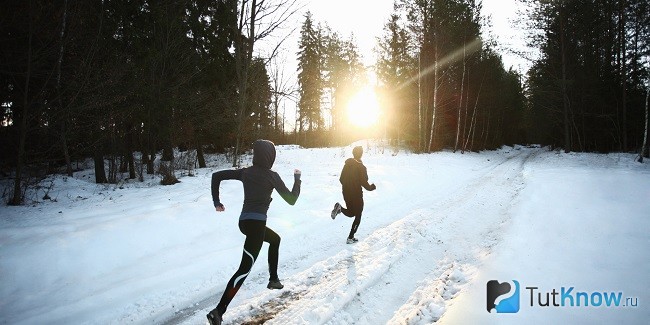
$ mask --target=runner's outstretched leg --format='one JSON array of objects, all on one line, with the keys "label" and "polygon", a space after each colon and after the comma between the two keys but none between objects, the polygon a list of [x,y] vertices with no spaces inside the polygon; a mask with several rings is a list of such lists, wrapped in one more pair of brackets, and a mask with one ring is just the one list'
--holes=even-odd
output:
[{"label": "runner's outstretched leg", "polygon": [[253,220],[241,220],[239,224],[240,229],[246,236],[241,262],[239,268],[231,278],[228,283],[220,301],[216,308],[220,315],[224,314],[228,306],[240,288],[250,271],[260,251],[264,239],[265,231],[265,221]]}]

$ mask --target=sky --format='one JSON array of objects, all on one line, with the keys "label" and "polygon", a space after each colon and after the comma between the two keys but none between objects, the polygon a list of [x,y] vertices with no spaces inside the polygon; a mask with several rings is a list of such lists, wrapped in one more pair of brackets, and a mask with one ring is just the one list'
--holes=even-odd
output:
[{"label": "sky", "polygon": [[[326,24],[330,29],[346,39],[352,35],[366,66],[372,66],[376,60],[374,49],[378,39],[383,33],[383,28],[393,10],[394,0],[303,0],[300,4],[303,8],[292,18],[293,25],[283,29],[277,34],[284,34],[279,38],[270,38],[266,44],[262,44],[257,48],[273,48],[279,39],[292,31],[291,35],[285,39],[277,62],[280,65],[286,79],[291,79],[290,83],[297,83],[297,57],[300,27],[304,21],[306,12],[310,11],[315,22]],[[511,48],[520,51],[531,52],[525,46],[524,31],[517,26],[513,26],[512,20],[517,17],[518,0],[483,0],[483,17],[490,16],[492,27],[484,28],[483,32],[493,36],[497,41],[497,50],[502,56],[506,69],[513,68],[525,75],[526,71],[531,63],[525,59],[512,53]],[[285,130],[293,130],[296,111],[296,102],[284,101],[281,109],[285,117]]]},{"label": "sky", "polygon": [[[369,64],[375,63],[373,51],[376,43],[376,38],[382,35],[384,26],[393,10],[394,0],[312,0],[306,2],[305,11],[310,10],[316,22],[327,22],[328,26],[345,37],[354,35],[356,43],[364,57],[364,63]],[[522,49],[524,42],[523,31],[512,25],[511,20],[517,16],[517,5],[516,0],[483,0],[483,16],[490,15],[493,26],[490,31],[500,43],[498,49],[502,55],[506,69],[513,67],[521,72],[529,65],[527,61],[520,57],[509,53],[506,49],[513,48]]]}]

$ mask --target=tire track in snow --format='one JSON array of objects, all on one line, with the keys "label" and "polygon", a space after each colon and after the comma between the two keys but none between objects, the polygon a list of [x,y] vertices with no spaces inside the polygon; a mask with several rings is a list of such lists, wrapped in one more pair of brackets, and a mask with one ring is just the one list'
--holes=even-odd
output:
[{"label": "tire track in snow", "polygon": [[[385,227],[374,232],[367,238],[329,258],[317,263],[311,267],[287,279],[286,286],[292,288],[291,292],[298,293],[291,299],[283,301],[284,309],[275,313],[273,319],[269,320],[268,324],[289,324],[322,323],[332,318],[336,311],[340,309],[366,289],[378,281],[387,270],[407,252],[407,247],[422,239],[420,234],[409,231],[423,221],[413,217],[396,221],[389,227]],[[265,304],[257,296],[244,302],[239,306],[228,312],[235,319],[228,321],[236,324],[246,322],[250,314],[250,306],[259,306]],[[258,314],[252,318],[261,318]]]},{"label": "tire track in snow", "polygon": [[[457,295],[480,261],[499,240],[498,231],[509,219],[508,211],[521,187],[521,172],[525,163],[533,153],[528,150],[512,156],[490,168],[484,175],[455,192],[454,196],[428,209],[419,209],[385,227],[376,230],[368,237],[357,244],[293,276],[286,281],[287,287],[293,288],[289,297],[279,298],[275,303],[269,304],[264,297],[253,297],[228,313],[235,317],[227,323],[260,323],[266,321],[270,324],[340,324],[349,323],[368,324],[379,323],[414,324],[435,322],[441,317],[450,301]],[[385,310],[387,306],[401,306],[396,310]],[[272,308],[254,308],[266,305]]]},{"label": "tire track in snow", "polygon": [[[502,227],[507,227],[510,220],[510,211],[517,203],[517,197],[524,185],[522,173],[526,163],[537,155],[540,150],[525,150],[494,168],[490,174],[474,182],[477,187],[473,190],[465,191],[461,202],[445,204],[449,211],[444,213],[442,230],[459,229],[446,240],[461,244],[449,246],[449,250],[445,254],[445,259],[453,259],[452,267],[439,275],[435,272],[424,280],[413,292],[406,302],[397,310],[387,324],[430,324],[439,320],[452,300],[480,267],[483,259],[489,255],[493,246],[499,242]],[[469,213],[473,218],[466,218]]]},{"label": "tire track in snow", "polygon": [[[307,269],[291,275],[283,281],[287,289],[279,291],[262,290],[229,309],[224,324],[295,324],[390,323],[414,323],[425,320],[436,321],[444,312],[446,304],[455,296],[479,263],[477,256],[484,255],[499,241],[498,230],[508,219],[507,209],[518,192],[516,181],[525,163],[535,152],[524,150],[509,155],[482,168],[477,176],[438,200],[424,193],[420,196],[409,198],[412,211],[405,211],[402,218],[387,225],[376,229],[366,238],[355,245],[349,246],[328,258],[317,262]],[[170,324],[205,322],[204,314],[216,304],[217,297],[212,296],[177,312],[163,323]],[[467,229],[478,217],[480,224],[489,226],[478,229]],[[486,238],[479,242],[464,243],[468,238]],[[493,193],[495,188],[503,188],[505,193]],[[337,245],[332,244],[322,249],[329,250]],[[385,310],[387,306],[396,306],[394,310]],[[496,213],[479,213],[497,209]],[[462,234],[465,230],[472,234]]]}]

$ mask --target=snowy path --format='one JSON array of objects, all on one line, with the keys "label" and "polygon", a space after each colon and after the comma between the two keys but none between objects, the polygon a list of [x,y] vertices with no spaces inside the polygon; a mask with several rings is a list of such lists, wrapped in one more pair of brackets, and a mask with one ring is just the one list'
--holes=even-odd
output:
[{"label": "snowy path", "polygon": [[[353,220],[340,215],[333,221],[329,215],[335,201],[341,200],[339,172],[352,147],[308,149],[280,145],[274,167],[283,179],[290,181],[294,167],[303,170],[302,192],[296,206],[288,206],[274,193],[267,224],[281,236],[279,275],[286,289],[269,291],[266,244],[225,316],[225,324],[429,324],[438,320],[441,324],[472,323],[602,323],[645,323],[650,316],[648,308],[549,308],[523,306],[528,297],[521,296],[522,311],[513,316],[486,312],[485,283],[489,280],[519,279],[524,286],[533,285],[548,291],[561,286],[575,286],[581,290],[615,290],[646,304],[650,297],[643,289],[650,286],[650,252],[644,248],[650,246],[650,165],[635,163],[631,154],[604,155],[550,151],[545,148],[504,147],[498,150],[464,154],[447,152],[416,154],[401,151],[396,157],[379,145],[363,141],[370,181],[377,184],[377,191],[364,193],[366,206],[355,246],[344,243]],[[75,178],[58,177],[52,180],[51,200],[23,207],[0,206],[0,324],[206,324],[205,314],[217,304],[226,283],[239,264],[244,237],[236,225],[243,198],[241,182],[222,182],[221,193],[227,212],[215,213],[210,195],[210,173],[230,165],[220,156],[212,156],[212,168],[195,170],[196,177],[184,177],[175,186],[160,186],[152,175],[144,182],[128,182],[122,186],[92,184],[92,169],[75,173]]]},{"label": "snowy path", "polygon": [[[357,244],[344,246],[338,240],[333,246],[340,251],[316,263],[300,263],[309,267],[285,277],[285,289],[280,292],[273,292],[263,289],[229,309],[225,319],[226,324],[259,323],[265,321],[269,324],[377,324],[381,323],[402,324],[430,323],[439,319],[453,299],[499,238],[499,229],[509,222],[509,210],[523,184],[521,174],[525,162],[533,155],[534,151],[521,151],[487,165],[469,181],[443,196],[434,196],[424,193],[408,198],[410,210],[401,212],[401,216],[389,224],[377,227]],[[188,318],[175,317],[171,323],[195,324],[201,322],[207,309],[203,303],[183,312]],[[396,306],[394,311],[385,307]]]}]

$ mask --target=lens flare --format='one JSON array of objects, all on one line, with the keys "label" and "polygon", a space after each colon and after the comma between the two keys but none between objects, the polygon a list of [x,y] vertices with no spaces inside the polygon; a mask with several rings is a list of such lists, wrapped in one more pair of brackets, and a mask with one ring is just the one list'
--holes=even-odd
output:
[{"label": "lens flare", "polygon": [[376,124],[381,113],[381,109],[375,91],[369,87],[364,87],[355,95],[350,100],[347,107],[347,113],[349,122],[356,126],[365,128],[370,127]]}]

